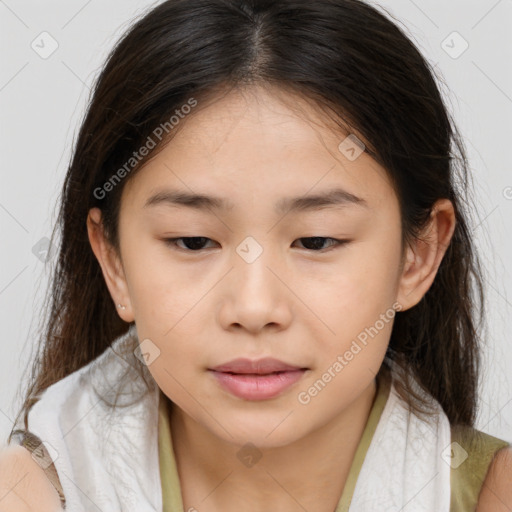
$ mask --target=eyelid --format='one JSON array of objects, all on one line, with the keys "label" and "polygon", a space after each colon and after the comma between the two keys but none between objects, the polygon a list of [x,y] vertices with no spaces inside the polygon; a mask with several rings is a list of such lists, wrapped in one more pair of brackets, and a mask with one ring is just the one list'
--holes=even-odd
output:
[{"label": "eyelid", "polygon": [[[323,254],[348,244],[353,240],[347,239],[338,239],[333,237],[314,235],[312,236],[306,236],[297,238],[294,242],[298,240],[304,239],[321,238],[327,240],[331,240],[335,242],[325,249],[313,250],[304,248],[305,251],[312,253],[316,253]],[[199,254],[207,249],[201,249],[195,250],[187,249],[177,246],[176,241],[185,239],[196,238],[203,238],[210,241],[214,241],[211,238],[199,235],[194,236],[187,236],[162,239],[162,241],[173,249],[191,254],[195,253]]]},{"label": "eyelid", "polygon": [[195,236],[187,236],[170,238],[166,238],[162,239],[165,244],[169,246],[173,249],[184,252],[193,254],[194,253],[200,253],[206,249],[195,250],[185,249],[181,247],[177,246],[176,241],[184,239],[197,238],[203,238],[209,241],[213,241],[211,238],[198,235]]}]

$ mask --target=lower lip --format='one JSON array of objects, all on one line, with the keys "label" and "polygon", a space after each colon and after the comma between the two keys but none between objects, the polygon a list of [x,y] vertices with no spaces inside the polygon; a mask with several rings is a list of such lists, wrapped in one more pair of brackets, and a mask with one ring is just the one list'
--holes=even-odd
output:
[{"label": "lower lip", "polygon": [[272,398],[278,395],[298,381],[304,375],[305,370],[299,370],[287,371],[265,375],[245,374],[235,374],[213,371],[212,372],[222,387],[234,395],[247,400],[262,400]]}]

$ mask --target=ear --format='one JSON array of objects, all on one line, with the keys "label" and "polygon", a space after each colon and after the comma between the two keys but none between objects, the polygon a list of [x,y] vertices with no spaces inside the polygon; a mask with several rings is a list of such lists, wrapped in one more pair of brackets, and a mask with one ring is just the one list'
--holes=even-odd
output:
[{"label": "ear", "polygon": [[[87,219],[87,227],[89,240],[93,251],[101,267],[104,278],[119,315],[123,320],[129,323],[134,321],[134,317],[131,304],[123,268],[118,254],[107,240],[104,234],[101,212],[100,208],[92,208],[89,212]],[[118,304],[125,305],[125,309],[118,308]]]},{"label": "ear", "polygon": [[453,205],[448,199],[440,199],[433,206],[429,222],[421,236],[422,240],[416,240],[412,246],[407,247],[406,259],[399,283],[397,300],[403,307],[402,311],[412,308],[422,299],[432,284],[442,260],[449,245],[455,229],[456,220]]}]

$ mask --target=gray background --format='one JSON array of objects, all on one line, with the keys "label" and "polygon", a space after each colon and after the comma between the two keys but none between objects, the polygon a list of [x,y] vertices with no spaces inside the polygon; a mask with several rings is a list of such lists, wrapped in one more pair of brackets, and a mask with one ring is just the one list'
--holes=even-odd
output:
[{"label": "gray background", "polygon": [[[16,393],[24,374],[36,335],[35,329],[48,277],[48,262],[45,267],[41,250],[56,218],[56,204],[70,154],[71,145],[83,114],[90,87],[109,50],[131,21],[156,3],[140,0],[87,0],[48,1],[0,0],[1,67],[0,72],[0,147],[2,159],[0,189],[0,229],[2,244],[0,256],[0,319],[2,326],[0,369],[0,446],[6,439],[20,401]],[[478,2],[434,0],[386,0],[372,3],[380,5],[393,15],[436,69],[445,84],[440,85],[465,140],[474,177],[476,200],[473,233],[486,269],[489,335],[484,348],[483,382],[477,428],[512,442],[512,300],[507,293],[511,286],[512,173],[509,154],[512,112],[512,43],[511,38],[512,0],[487,0]],[[47,59],[40,56],[41,52],[50,50],[53,43],[59,46]]]}]

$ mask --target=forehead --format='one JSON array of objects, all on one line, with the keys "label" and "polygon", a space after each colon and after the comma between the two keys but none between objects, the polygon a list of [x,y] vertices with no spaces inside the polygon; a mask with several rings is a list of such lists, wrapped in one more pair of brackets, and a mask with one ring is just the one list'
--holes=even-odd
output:
[{"label": "forehead", "polygon": [[272,197],[274,203],[279,203],[281,211],[292,204],[284,198],[327,192],[334,189],[346,191],[345,200],[351,196],[361,198],[360,203],[371,207],[394,194],[385,170],[353,141],[352,135],[337,126],[311,101],[282,91],[252,87],[244,90],[235,90],[197,106],[190,115],[185,116],[169,143],[127,183],[126,194],[142,208],[153,197],[166,189],[190,195],[206,195],[230,198],[231,209],[240,202],[245,204]]}]

